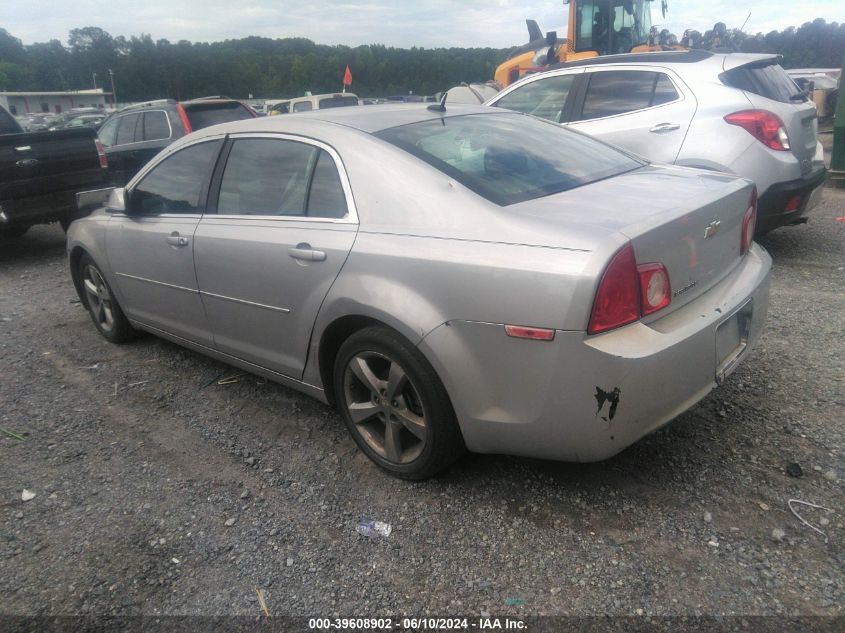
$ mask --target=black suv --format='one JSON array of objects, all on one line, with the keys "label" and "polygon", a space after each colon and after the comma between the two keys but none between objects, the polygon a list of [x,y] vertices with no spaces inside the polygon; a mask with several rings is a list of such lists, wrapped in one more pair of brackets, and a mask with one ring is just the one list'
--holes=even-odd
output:
[{"label": "black suv", "polygon": [[239,101],[223,97],[207,97],[188,101],[160,100],[127,106],[112,115],[104,121],[98,132],[108,158],[110,179],[114,186],[123,186],[154,156],[171,143],[193,131],[220,123],[252,118],[257,115],[254,111]]}]

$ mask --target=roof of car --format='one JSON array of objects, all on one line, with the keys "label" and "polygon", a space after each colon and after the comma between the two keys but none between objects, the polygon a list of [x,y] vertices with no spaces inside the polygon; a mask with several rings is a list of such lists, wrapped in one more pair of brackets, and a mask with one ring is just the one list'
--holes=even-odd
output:
[{"label": "roof of car", "polygon": [[696,63],[713,57],[714,53],[709,51],[693,49],[685,51],[668,51],[610,55],[590,58],[569,62],[563,62],[549,66],[547,70],[609,64],[661,63]]},{"label": "roof of car", "polygon": [[227,133],[244,132],[280,132],[297,133],[302,127],[312,129],[313,123],[317,121],[340,125],[369,133],[375,133],[385,129],[424,121],[470,114],[503,114],[502,110],[481,106],[458,104],[450,105],[447,101],[445,113],[429,109],[433,104],[424,103],[416,104],[389,104],[335,108],[269,117],[262,117],[220,124],[199,130],[199,134],[205,133],[212,134],[223,132]]}]

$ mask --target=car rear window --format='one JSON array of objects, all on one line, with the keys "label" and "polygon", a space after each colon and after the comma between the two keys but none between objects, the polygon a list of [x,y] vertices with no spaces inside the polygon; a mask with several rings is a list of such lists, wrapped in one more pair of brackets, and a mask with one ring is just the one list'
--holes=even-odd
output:
[{"label": "car rear window", "polygon": [[618,150],[586,136],[540,119],[518,114],[497,113],[447,117],[386,129],[375,135],[406,151],[441,171],[488,200],[504,206],[565,191],[641,167],[643,163]]},{"label": "car rear window", "polygon": [[193,104],[184,104],[184,108],[192,128],[194,131],[217,124],[222,123],[253,118],[252,113],[242,104],[233,100],[232,102],[224,102]]},{"label": "car rear window", "polygon": [[357,106],[358,102],[357,97],[341,97],[333,97],[321,99],[319,102],[319,109],[323,109],[348,106]]},{"label": "car rear window", "polygon": [[722,82],[726,85],[784,103],[791,103],[794,97],[799,97],[802,92],[776,60],[768,60],[761,63],[748,64],[723,73],[721,77]]}]

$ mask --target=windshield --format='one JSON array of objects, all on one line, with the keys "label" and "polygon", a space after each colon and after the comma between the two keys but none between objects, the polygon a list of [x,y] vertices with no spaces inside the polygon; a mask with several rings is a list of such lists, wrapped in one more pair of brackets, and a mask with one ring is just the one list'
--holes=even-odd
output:
[{"label": "windshield", "polygon": [[576,51],[597,51],[600,55],[628,53],[636,46],[647,44],[651,27],[650,0],[589,0],[578,5],[576,12]]},{"label": "windshield", "polygon": [[533,117],[512,113],[467,115],[441,118],[383,130],[375,135],[408,152],[443,172],[481,196],[499,205],[508,205],[561,192],[638,168],[643,164],[616,149],[586,136]]}]

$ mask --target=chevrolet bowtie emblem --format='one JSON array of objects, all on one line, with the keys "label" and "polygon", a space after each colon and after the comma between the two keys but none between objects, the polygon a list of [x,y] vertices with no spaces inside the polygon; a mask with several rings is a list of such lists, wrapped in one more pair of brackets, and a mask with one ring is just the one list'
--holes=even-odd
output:
[{"label": "chevrolet bowtie emblem", "polygon": [[721,220],[715,220],[710,222],[705,229],[704,238],[707,239],[717,234],[719,230],[721,224]]}]

